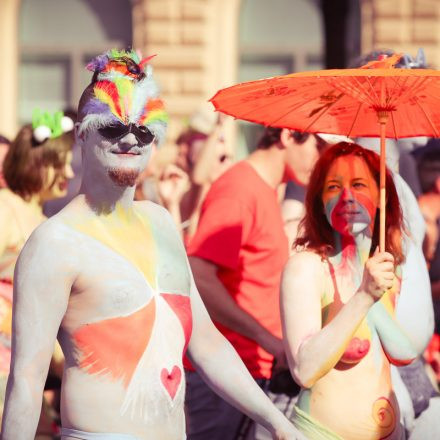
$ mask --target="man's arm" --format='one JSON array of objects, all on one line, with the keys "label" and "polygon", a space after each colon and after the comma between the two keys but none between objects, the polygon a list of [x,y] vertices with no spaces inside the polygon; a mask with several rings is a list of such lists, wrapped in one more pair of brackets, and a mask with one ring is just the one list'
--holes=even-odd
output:
[{"label": "man's arm", "polygon": [[29,440],[34,439],[41,408],[43,390],[58,330],[67,307],[72,281],[73,273],[66,256],[66,243],[61,243],[59,234],[47,227],[47,223],[41,226],[30,238],[21,253],[16,266],[14,281],[13,321],[12,332],[12,354],[11,369],[8,380],[1,438],[5,440]]},{"label": "man's arm", "polygon": [[191,338],[188,348],[188,354],[191,360],[206,383],[221,397],[270,431],[274,439],[284,440],[305,439],[271,402],[251,376],[232,346],[216,328],[212,322],[209,316],[192,279],[191,290],[191,302],[193,318],[193,329]]},{"label": "man's arm", "polygon": [[197,281],[197,288],[210,315],[213,320],[253,340],[264,349],[275,357],[277,368],[287,367],[282,339],[276,337],[265,328],[253,317],[236,303],[217,276],[218,266],[210,261],[196,257],[189,258],[194,277]]}]

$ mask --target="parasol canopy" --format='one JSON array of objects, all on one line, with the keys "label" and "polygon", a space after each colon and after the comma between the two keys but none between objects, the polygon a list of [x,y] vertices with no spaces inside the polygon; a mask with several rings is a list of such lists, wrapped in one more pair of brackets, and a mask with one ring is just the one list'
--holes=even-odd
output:
[{"label": "parasol canopy", "polygon": [[378,112],[385,112],[389,114],[385,135],[389,138],[398,138],[418,136],[440,137],[440,71],[429,69],[409,69],[393,68],[393,64],[399,61],[400,54],[386,59],[370,63],[358,69],[338,69],[303,72],[243,83],[220,90],[211,100],[217,110],[237,118],[269,126],[287,128],[308,132],[318,132],[340,134],[351,137],[379,137]]},{"label": "parasol canopy", "polygon": [[384,57],[356,69],[338,69],[302,72],[238,84],[218,91],[211,100],[216,110],[237,118],[269,126],[287,128],[305,132],[339,134],[351,137],[381,137],[380,226],[380,249],[385,250],[385,138],[397,138],[421,136],[440,137],[440,71],[429,69],[409,69],[395,68],[402,55],[396,54],[389,57]]}]

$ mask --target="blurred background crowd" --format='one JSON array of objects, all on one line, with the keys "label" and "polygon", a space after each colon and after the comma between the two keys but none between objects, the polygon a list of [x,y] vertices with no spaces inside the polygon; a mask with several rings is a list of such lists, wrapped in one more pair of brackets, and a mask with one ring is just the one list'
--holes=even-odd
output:
[{"label": "blurred background crowd", "polygon": [[[187,246],[196,231],[203,199],[212,183],[235,162],[246,157],[254,150],[263,131],[259,125],[236,121],[215,112],[207,101],[219,88],[239,82],[298,71],[349,67],[362,55],[380,47],[415,55],[420,46],[424,47],[428,67],[440,67],[440,40],[436,31],[440,22],[440,9],[437,0],[214,0],[1,0],[0,5],[0,44],[4,62],[0,78],[0,304],[2,338],[7,339],[10,326],[11,281],[16,257],[32,230],[47,217],[55,214],[77,194],[81,179],[81,153],[75,144],[72,132],[64,134],[54,146],[50,141],[40,152],[31,147],[29,122],[34,108],[39,107],[53,111],[60,109],[74,121],[78,98],[90,79],[83,66],[93,57],[112,47],[132,46],[141,50],[144,55],[157,54],[152,62],[170,117],[168,136],[164,145],[155,145],[155,155],[137,182],[136,199],[152,200],[165,206],[171,213]],[[423,138],[388,141],[389,165],[404,178],[417,200],[427,228],[422,238],[424,254],[430,277],[438,331],[440,318],[440,140]],[[307,179],[301,182],[290,182],[279,189],[280,206],[289,238],[293,242],[302,213]],[[57,421],[57,396],[60,380],[60,362],[56,354],[47,384],[45,407],[39,429],[41,434],[52,432]],[[434,338],[425,356],[434,384],[440,379],[439,340]],[[322,135],[317,141],[334,143],[334,139]]]}]

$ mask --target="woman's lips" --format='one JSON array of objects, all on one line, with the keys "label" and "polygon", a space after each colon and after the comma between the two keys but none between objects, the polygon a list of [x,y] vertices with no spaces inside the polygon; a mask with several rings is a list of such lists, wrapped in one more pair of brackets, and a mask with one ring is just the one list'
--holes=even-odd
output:
[{"label": "woman's lips", "polygon": [[358,211],[340,211],[336,214],[339,216],[351,216],[360,214],[360,212]]},{"label": "woman's lips", "polygon": [[58,188],[62,191],[66,190],[68,185],[67,182],[68,181],[63,181],[58,183]]}]

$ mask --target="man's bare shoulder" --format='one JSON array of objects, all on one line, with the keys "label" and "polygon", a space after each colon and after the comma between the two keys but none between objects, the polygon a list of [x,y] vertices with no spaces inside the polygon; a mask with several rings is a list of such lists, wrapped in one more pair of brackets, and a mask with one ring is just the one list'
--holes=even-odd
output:
[{"label": "man's bare shoulder", "polygon": [[167,209],[160,205],[151,201],[146,200],[144,201],[139,201],[135,202],[139,213],[144,216],[150,221],[155,224],[159,224],[163,227],[168,227],[174,230],[176,229],[172,218],[170,214]]},{"label": "man's bare shoulder", "polygon": [[77,245],[77,238],[72,230],[64,224],[57,218],[54,217],[47,220],[37,227],[26,242],[19,256],[15,270],[14,278],[21,279],[27,279],[29,274],[33,274],[30,279],[35,280],[52,279],[56,275],[59,280],[73,280],[76,276],[77,270],[81,263],[81,256],[79,252],[75,252]]},{"label": "man's bare shoulder", "polygon": [[62,220],[62,218],[57,216],[57,215],[46,220],[42,223],[32,232],[23,249],[24,252],[29,251],[29,249],[42,255],[49,253],[55,254],[60,258],[70,253],[77,243],[77,237],[74,231],[65,224]]},{"label": "man's bare shoulder", "polygon": [[141,211],[145,213],[146,214],[150,214],[152,215],[166,217],[170,216],[170,215],[166,208],[165,208],[159,204],[152,201],[146,200],[141,200],[143,201],[138,201],[134,202],[136,207]]}]

